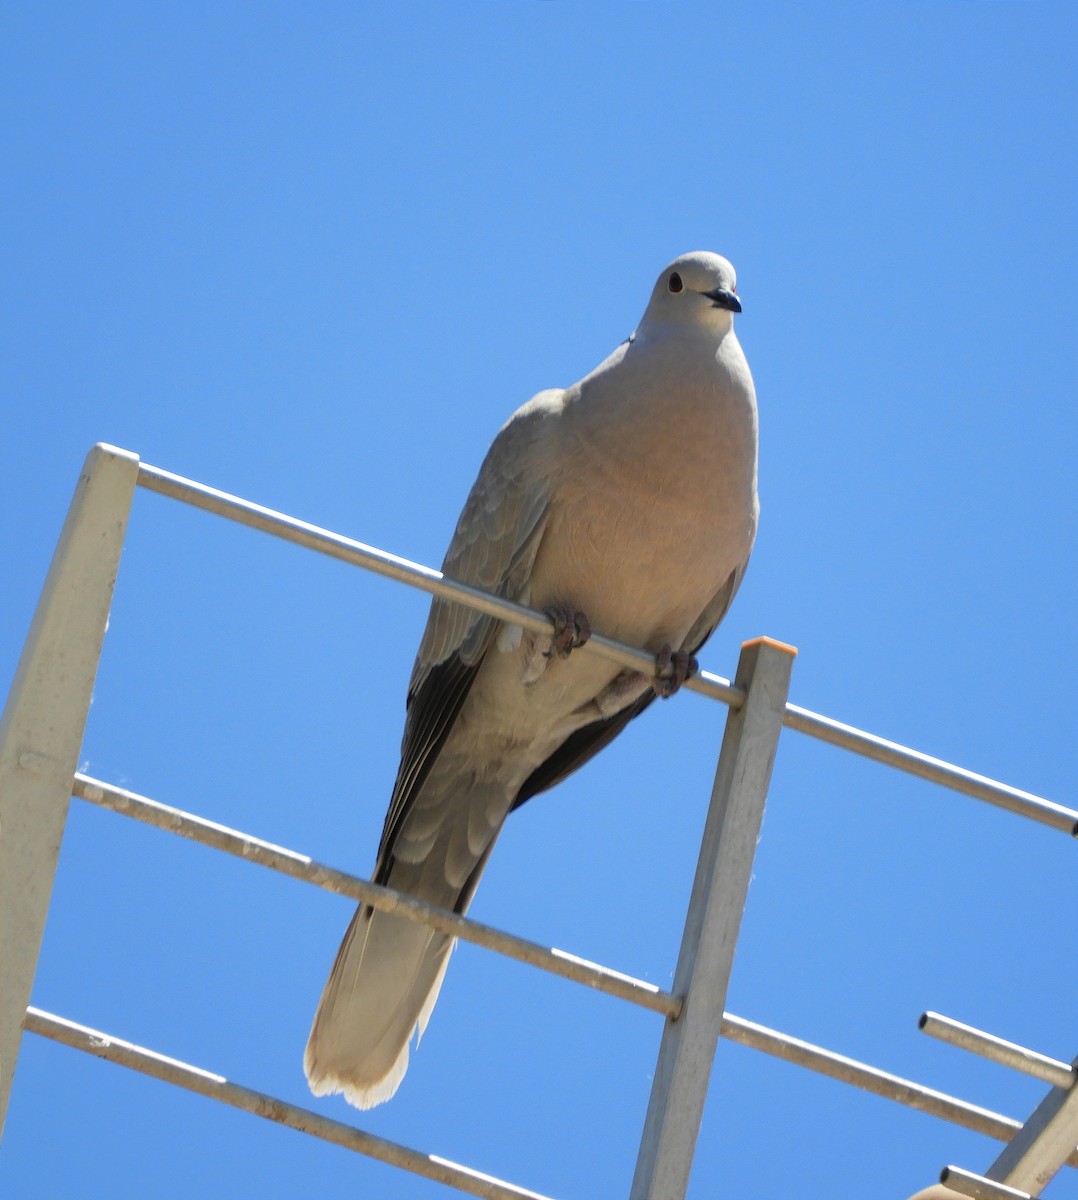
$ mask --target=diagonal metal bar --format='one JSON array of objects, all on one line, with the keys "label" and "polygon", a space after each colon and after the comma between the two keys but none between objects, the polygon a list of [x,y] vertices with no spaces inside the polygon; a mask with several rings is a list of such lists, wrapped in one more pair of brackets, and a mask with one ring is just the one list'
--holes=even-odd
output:
[{"label": "diagonal metal bar", "polygon": [[447,1185],[484,1200],[549,1200],[540,1194],[506,1182],[432,1154],[420,1152],[230,1081],[226,1078],[35,1008],[29,1008],[25,1014],[25,1030],[242,1110]]},{"label": "diagonal metal bar", "polygon": [[[388,905],[400,901],[400,914],[428,924],[497,952],[672,1017],[682,1010],[679,998],[646,982],[613,971],[560,950],[546,948],[408,897],[315,861],[303,855],[78,773],[71,794],[98,806],[233,855],[294,878],[362,902],[372,899]],[[1017,1121],[728,1012],[722,1016],[721,1037],[994,1138],[1007,1141],[1022,1127]],[[1078,1167],[1078,1153],[1069,1164]]]},{"label": "diagonal metal bar", "polygon": [[928,1035],[1061,1088],[1068,1089],[1075,1085],[1078,1074],[1074,1066],[931,1011],[922,1014],[918,1022],[919,1028]]},{"label": "diagonal metal bar", "polygon": [[[1000,1141],[1009,1142],[1022,1128],[1021,1122],[808,1042],[727,1013],[723,1019],[722,1036],[726,1039],[862,1089],[871,1093]],[[1078,1168],[1078,1151],[1069,1156],[1066,1165]]]},{"label": "diagonal metal bar", "polygon": [[71,794],[83,800],[298,879],[468,941],[667,1016],[678,1015],[682,1006],[678,998],[654,985],[555,948],[543,946],[329,866],[298,853],[77,772]]},{"label": "diagonal metal bar", "polygon": [[[138,484],[142,487],[269,534],[319,552],[538,633],[552,633],[553,623],[542,613],[443,575],[438,571],[197,482],[144,463],[140,465]],[[648,676],[656,673],[654,655],[594,633],[581,649]],[[685,681],[684,687],[735,706],[743,702],[743,692],[720,677],[704,671]]]},{"label": "diagonal metal bar", "polygon": [[[544,614],[444,576],[440,572],[143,462],[139,467],[138,486],[423,590],[538,633],[550,632],[553,627]],[[787,703],[783,721],[787,727],[920,778],[982,800],[1078,838],[1078,812],[798,706]],[[627,668],[653,674],[654,658],[642,651],[594,633],[581,652],[593,653]],[[687,689],[736,707],[744,702],[744,691],[720,676],[702,670],[683,685]]]},{"label": "diagonal metal bar", "polygon": [[1078,812],[1058,804],[837,721],[789,703],[784,722],[787,727],[907,773],[992,804],[1018,815],[1034,820],[1074,837],[1078,837]]}]

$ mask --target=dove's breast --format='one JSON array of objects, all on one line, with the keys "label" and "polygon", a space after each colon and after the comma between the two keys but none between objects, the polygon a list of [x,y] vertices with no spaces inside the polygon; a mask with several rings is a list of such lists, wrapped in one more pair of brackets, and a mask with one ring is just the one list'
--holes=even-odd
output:
[{"label": "dove's breast", "polygon": [[632,401],[620,404],[608,397],[583,395],[578,405],[567,405],[560,432],[559,472],[552,488],[549,523],[532,572],[529,601],[534,607],[567,603],[587,614],[594,630],[650,650],[668,642],[677,647],[713,596],[747,560],[756,530],[756,410],[751,378],[712,368],[712,374],[674,387],[660,376],[652,386],[629,389]]}]

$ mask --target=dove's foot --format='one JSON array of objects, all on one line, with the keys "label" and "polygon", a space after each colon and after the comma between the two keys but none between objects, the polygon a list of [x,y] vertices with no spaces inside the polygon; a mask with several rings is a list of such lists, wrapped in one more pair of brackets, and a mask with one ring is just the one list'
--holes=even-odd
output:
[{"label": "dove's foot", "polygon": [[543,610],[554,625],[554,633],[549,650],[544,652],[544,657],[567,658],[572,650],[583,646],[591,636],[590,622],[584,613],[576,611],[567,605],[554,605]]},{"label": "dove's foot", "polygon": [[651,682],[652,689],[659,698],[665,699],[674,695],[681,687],[687,679],[696,674],[699,669],[698,659],[684,651],[674,651],[668,642],[661,647],[656,659],[656,673]]}]

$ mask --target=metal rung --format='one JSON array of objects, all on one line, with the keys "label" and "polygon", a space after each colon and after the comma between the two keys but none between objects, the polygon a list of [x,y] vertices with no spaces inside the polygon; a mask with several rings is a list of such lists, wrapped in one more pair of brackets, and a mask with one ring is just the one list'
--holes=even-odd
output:
[{"label": "metal rung", "polygon": [[670,1017],[677,1017],[682,1007],[679,999],[654,985],[555,948],[547,948],[389,888],[383,887],[316,861],[311,858],[77,772],[71,794],[99,806],[333,892],[430,927]]},{"label": "metal rung", "polygon": [[[138,464],[138,486],[314,550],[538,633],[550,633],[554,627],[546,615],[446,577],[440,572],[145,463]],[[985,801],[1078,838],[1078,812],[787,702],[783,725],[907,773]],[[651,675],[656,663],[651,655],[594,633],[581,651]],[[703,671],[685,682],[684,688],[740,708],[745,692],[722,677]]]},{"label": "metal rung", "polygon": [[1072,1065],[1039,1053],[936,1013],[930,1011],[922,1014],[918,1022],[919,1028],[928,1035],[1029,1075],[1049,1084],[1067,1089],[1075,1085],[1076,1071]]},{"label": "metal rung", "polygon": [[[419,589],[537,633],[552,633],[555,627],[545,614],[453,579],[440,572],[360,542],[145,463],[139,463],[138,486],[150,490]],[[582,649],[627,668],[651,675],[655,670],[655,655],[593,633]],[[682,686],[738,708],[744,702],[744,692],[724,678],[700,671]]]},{"label": "metal rung", "polygon": [[230,1081],[221,1076],[38,1009],[28,1007],[23,1026],[25,1030],[215,1100],[455,1188],[486,1200],[550,1200],[545,1196],[473,1170],[436,1155],[420,1152]]},{"label": "metal rung", "polygon": [[952,1190],[975,1200],[1033,1200],[1031,1194],[954,1166],[947,1166],[941,1171],[940,1182]]},{"label": "metal rung", "polygon": [[[79,773],[71,794],[88,802],[328,890],[405,916],[486,948],[668,1016],[680,1011],[680,999],[647,983],[556,949],[549,949],[335,869],[297,853]],[[1018,1121],[727,1012],[722,1018],[721,1035],[726,1039],[1002,1141],[1009,1141],[1022,1127]],[[1068,1162],[1078,1167],[1078,1152]]]}]

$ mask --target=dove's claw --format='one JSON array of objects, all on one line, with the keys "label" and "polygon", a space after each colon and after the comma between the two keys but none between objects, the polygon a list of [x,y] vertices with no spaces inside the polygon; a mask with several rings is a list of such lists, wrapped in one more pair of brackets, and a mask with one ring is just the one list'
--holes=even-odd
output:
[{"label": "dove's claw", "polygon": [[591,636],[590,622],[584,613],[576,611],[567,605],[554,605],[543,610],[555,626],[550,650],[545,652],[544,657],[566,658],[572,650],[584,645]]},{"label": "dove's claw", "polygon": [[696,658],[684,651],[674,652],[669,643],[665,643],[661,648],[656,658],[656,673],[651,682],[652,689],[659,698],[665,699],[674,695],[681,687],[687,679],[696,674],[699,669],[699,664]]}]

